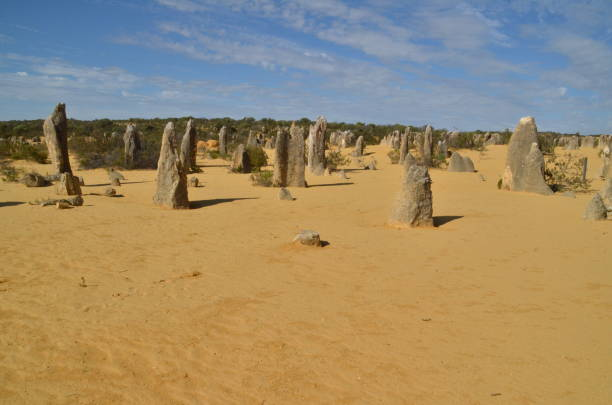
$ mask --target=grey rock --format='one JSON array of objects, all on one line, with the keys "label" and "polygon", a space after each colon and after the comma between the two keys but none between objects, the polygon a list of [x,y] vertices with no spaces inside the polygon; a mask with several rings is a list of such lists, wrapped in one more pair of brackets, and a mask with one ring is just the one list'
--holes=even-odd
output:
[{"label": "grey rock", "polygon": [[573,136],[569,138],[565,147],[566,150],[577,150],[579,147],[579,140],[578,136]]},{"label": "grey rock", "polygon": [[44,122],[43,129],[48,150],[48,154],[56,173],[68,173],[72,174],[69,158],[68,147],[67,122],[65,108],[65,104],[61,103],[55,107],[54,111]]},{"label": "grey rock", "polygon": [[604,184],[603,188],[598,192],[601,197],[608,210],[612,210],[612,178],[608,178]]},{"label": "grey rock", "polygon": [[233,154],[233,158],[231,168],[232,172],[243,173],[251,173],[251,164],[248,152],[242,143],[236,149]]},{"label": "grey rock", "polygon": [[280,200],[284,200],[293,201],[294,199],[291,194],[289,190],[285,188],[281,188],[279,191],[279,195],[278,196]]},{"label": "grey rock", "polygon": [[289,163],[289,157],[290,137],[289,132],[284,129],[279,129],[276,138],[275,159],[272,183],[273,187],[284,187],[288,185]]},{"label": "grey rock", "polygon": [[81,190],[78,178],[70,173],[66,172],[60,174],[60,177],[56,186],[56,193],[60,195],[81,195]]},{"label": "grey rock", "polygon": [[111,187],[112,186],[117,186],[115,187],[121,186],[121,182],[119,178],[115,177],[112,177],[110,180]]},{"label": "grey rock", "polygon": [[196,177],[193,177],[189,178],[188,186],[191,187],[197,188],[199,185],[199,179]]},{"label": "grey rock", "polygon": [[117,193],[115,189],[111,187],[106,187],[104,191],[104,195],[108,197],[113,197],[117,195]]},{"label": "grey rock", "polygon": [[140,137],[136,129],[136,125],[132,123],[128,123],[126,130],[123,137],[124,145],[124,160],[126,167],[133,167],[134,163],[136,162],[138,153],[141,149]]},{"label": "grey rock", "polygon": [[218,147],[219,153],[223,155],[227,154],[227,130],[226,126],[224,126],[220,129],[219,134],[219,142]]},{"label": "grey rock", "polygon": [[413,155],[409,152],[405,155],[404,162],[403,161],[404,170],[407,172],[410,167],[417,164],[417,162]]},{"label": "grey rock", "polygon": [[352,156],[359,157],[363,156],[364,147],[363,142],[364,142],[363,137],[364,136],[359,136],[357,139],[354,151],[352,152]]},{"label": "grey rock", "polygon": [[433,226],[433,211],[431,185],[431,179],[426,166],[411,165],[407,171],[404,177],[401,190],[397,198],[391,215],[390,222],[397,225],[416,227],[429,227]]},{"label": "grey rock", "polygon": [[189,209],[186,169],[181,164],[176,144],[177,142],[173,123],[169,121],[164,130],[161,145],[160,156],[158,162],[156,191],[153,200],[156,205],[174,209]]},{"label": "grey rock", "polygon": [[290,129],[289,151],[288,158],[288,163],[287,186],[296,187],[306,187],[305,174],[305,153],[304,130],[293,123]]},{"label": "grey rock", "polygon": [[308,139],[307,140],[308,162],[308,167],[311,173],[315,175],[320,176],[324,174],[324,170],[326,166],[325,151],[325,135],[327,124],[325,117],[320,116],[315,123],[316,124],[310,126]]},{"label": "grey rock", "polygon": [[303,245],[319,247],[322,246],[319,233],[309,230],[303,230],[295,236],[293,240],[294,243],[299,243]]},{"label": "grey rock", "polygon": [[45,179],[45,177],[37,173],[26,173],[20,180],[20,182],[28,187],[41,187],[48,186],[49,182]]},{"label": "grey rock", "polygon": [[407,154],[409,153],[409,133],[407,128],[405,132],[401,135],[401,139],[399,151],[400,155],[399,156],[399,164],[403,164]]},{"label": "grey rock", "polygon": [[475,170],[472,160],[466,156],[462,156],[457,152],[453,152],[448,165],[447,171],[452,172],[474,172]]},{"label": "grey rock", "polygon": [[588,204],[584,213],[583,218],[587,220],[603,220],[607,219],[607,209],[600,195],[596,193]]},{"label": "grey rock", "polygon": [[56,204],[56,208],[59,209],[66,209],[71,207],[71,205],[64,201],[57,201]]},{"label": "grey rock", "polygon": [[544,160],[537,143],[537,129],[535,121],[532,117],[523,117],[519,122],[512,135],[508,148],[506,165],[502,180],[502,188],[513,191],[524,191],[538,193],[547,195],[552,194],[552,190],[545,183],[543,177],[543,170]]},{"label": "grey rock", "polygon": [[421,157],[424,165],[428,167],[433,167],[433,157],[432,159],[433,151],[433,131],[432,126],[428,125],[425,130],[423,137],[422,149],[422,153]]},{"label": "grey rock", "polygon": [[341,170],[336,172],[335,171],[335,175],[340,178],[345,180],[349,178],[346,175],[345,170]]},{"label": "grey rock", "polygon": [[196,164],[197,142],[197,132],[192,119],[189,119],[186,128],[186,130],[181,142],[180,155],[180,160],[182,165],[185,170],[193,172],[197,172],[198,168]]},{"label": "grey rock", "polygon": [[118,180],[126,180],[126,178],[120,172],[113,168],[109,168],[107,172],[108,174],[109,180],[117,179]]}]

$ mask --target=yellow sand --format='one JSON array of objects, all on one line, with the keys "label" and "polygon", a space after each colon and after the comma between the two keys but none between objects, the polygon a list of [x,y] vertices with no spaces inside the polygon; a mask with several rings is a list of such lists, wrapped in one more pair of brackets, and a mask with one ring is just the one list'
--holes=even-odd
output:
[{"label": "yellow sand", "polygon": [[[204,187],[188,190],[196,209],[175,212],[153,206],[155,171],[129,171],[119,199],[85,195],[85,206],[72,209],[5,204],[55,196],[52,188],[28,188],[19,184],[0,184],[0,403],[13,404],[588,404],[612,404],[612,220],[596,223],[582,221],[583,211],[592,194],[579,194],[576,199],[499,191],[495,185],[503,170],[506,146],[492,146],[484,153],[467,151],[480,173],[453,173],[432,169],[434,213],[439,228],[397,230],[385,226],[400,182],[401,167],[387,163],[387,147],[366,147],[378,161],[379,171],[348,170],[349,181],[333,177],[308,177],[309,189],[291,189],[295,202],[277,200],[278,189],[251,187],[248,175],[228,174],[223,161],[202,161],[204,172],[197,175]],[[294,247],[288,243],[300,229],[315,229],[329,245],[323,248]],[[103,191],[108,181],[104,170],[75,171],[86,179],[85,193]],[[590,157],[589,177],[594,177],[601,165],[594,149],[577,152]],[[50,166],[29,165],[44,173]]]}]

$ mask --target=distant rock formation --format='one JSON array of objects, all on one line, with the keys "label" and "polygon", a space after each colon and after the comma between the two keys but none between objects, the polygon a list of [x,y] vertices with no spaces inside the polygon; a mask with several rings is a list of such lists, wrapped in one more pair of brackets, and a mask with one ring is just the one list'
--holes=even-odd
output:
[{"label": "distant rock formation", "polygon": [[192,119],[189,119],[188,124],[187,122],[186,130],[181,143],[180,156],[180,160],[182,165],[185,170],[193,172],[197,172],[198,168],[196,164],[197,140],[197,132]]},{"label": "distant rock formation", "polygon": [[289,132],[284,129],[279,129],[277,134],[276,143],[274,169],[272,183],[273,187],[286,187],[288,182],[289,156],[289,145],[290,143]]},{"label": "distant rock formation", "polygon": [[141,144],[139,135],[136,129],[136,125],[132,123],[128,123],[123,137],[124,145],[124,163],[127,168],[133,167],[134,164],[137,160],[137,155],[141,148]]},{"label": "distant rock formation", "polygon": [[474,172],[475,170],[472,160],[466,156],[462,156],[457,152],[453,152],[448,165],[447,171],[452,172]]},{"label": "distant rock formation", "polygon": [[227,153],[227,130],[226,126],[224,126],[220,129],[219,134],[219,139],[218,150],[221,155],[226,155]]},{"label": "distant rock formation", "polygon": [[326,166],[325,151],[325,135],[327,124],[325,117],[320,116],[315,123],[316,124],[310,126],[308,140],[307,139],[308,155],[308,167],[311,173],[318,176],[323,175]]}]

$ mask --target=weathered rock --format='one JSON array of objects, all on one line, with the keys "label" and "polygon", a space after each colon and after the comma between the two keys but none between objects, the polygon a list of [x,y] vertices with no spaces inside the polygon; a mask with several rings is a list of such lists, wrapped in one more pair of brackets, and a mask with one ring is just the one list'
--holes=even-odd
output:
[{"label": "weathered rock", "polygon": [[324,174],[324,170],[326,166],[325,151],[325,135],[327,124],[325,117],[320,116],[315,123],[316,124],[310,126],[309,135],[307,142],[308,152],[308,166],[311,173],[315,175],[320,176]]},{"label": "weathered rock", "polygon": [[113,178],[110,178],[110,185],[113,186],[117,186],[115,187],[121,186],[121,182],[119,178],[115,177],[111,177]]},{"label": "weathered rock", "polygon": [[525,168],[523,181],[524,191],[532,192],[547,195],[553,194],[553,193],[549,186],[545,183],[543,175],[544,165],[544,158],[537,144],[538,143],[533,143],[530,151],[525,160]]},{"label": "weathered rock", "polygon": [[37,173],[26,173],[20,180],[20,182],[28,187],[41,187],[48,186],[49,182],[45,179],[45,177]]},{"label": "weathered rock", "polygon": [[612,161],[611,150],[608,145],[604,145],[601,151],[602,162],[603,164],[600,174],[600,178],[607,179],[612,178]]},{"label": "weathered rock", "polygon": [[602,199],[601,195],[596,193],[589,203],[586,208],[583,218],[587,220],[603,220],[607,219],[607,209]]},{"label": "weathered rock", "polygon": [[591,136],[586,136],[582,137],[581,147],[584,148],[594,148],[595,146],[595,137]]},{"label": "weathered rock", "polygon": [[134,163],[136,162],[138,153],[141,149],[141,144],[139,135],[136,129],[136,125],[132,123],[128,123],[126,130],[123,137],[124,145],[124,158],[125,164],[127,168],[133,167]]},{"label": "weathered rock", "polygon": [[289,151],[288,156],[288,163],[287,186],[296,187],[306,187],[305,174],[305,164],[304,151],[305,147],[304,142],[304,130],[293,123],[290,129]]},{"label": "weathered rock", "polygon": [[321,239],[320,241],[320,236],[317,232],[309,230],[303,230],[293,238],[293,243],[299,243],[303,245],[313,246],[318,247],[322,246]]},{"label": "weathered rock", "polygon": [[191,187],[197,188],[199,185],[199,179],[196,177],[193,177],[189,178],[188,186]]},{"label": "weathered rock", "polygon": [[163,134],[157,172],[157,187],[153,200],[156,205],[174,209],[188,209],[189,205],[187,183],[186,169],[182,166],[177,149],[177,142],[173,123],[169,122],[166,126]]},{"label": "weathered rock", "polygon": [[276,142],[274,167],[273,178],[272,182],[274,187],[284,187],[288,185],[289,159],[289,147],[290,141],[289,132],[284,129],[279,129],[277,135]]},{"label": "weathered rock", "polygon": [[413,155],[409,152],[405,156],[403,164],[406,172],[412,166],[417,164],[417,162]]},{"label": "weathered rock", "polygon": [[84,178],[81,176],[76,176],[78,180],[80,186],[85,186]]},{"label": "weathered rock", "polygon": [[565,147],[566,150],[577,150],[579,147],[579,140],[578,136],[573,136],[569,138]]},{"label": "weathered rock", "polygon": [[604,203],[608,209],[608,210],[612,210],[612,178],[608,178],[604,184],[603,188],[599,191],[599,195],[601,196]]},{"label": "weathered rock", "polygon": [[452,172],[474,172],[475,170],[472,160],[466,156],[462,156],[457,152],[453,152],[448,165],[447,171]]},{"label": "weathered rock", "polygon": [[280,200],[284,200],[293,201],[294,199],[291,194],[289,190],[285,188],[281,188],[279,191],[279,195],[278,195]]},{"label": "weathered rock", "polygon": [[547,195],[552,194],[552,191],[544,181],[543,176],[543,170],[544,160],[537,143],[537,129],[535,121],[532,117],[523,117],[520,121],[514,131],[509,143],[505,170],[502,180],[502,188],[513,191],[524,191],[538,193]]},{"label": "weathered rock", "polygon": [[425,132],[423,136],[422,153],[421,157],[423,162],[425,166],[429,167],[433,167],[433,157],[432,159],[433,151],[433,128],[429,125],[425,128]]},{"label": "weathered rock", "polygon": [[220,129],[219,134],[219,139],[218,150],[221,155],[226,155],[227,153],[227,130],[226,126],[224,126]]},{"label": "weathered rock", "polygon": [[343,169],[336,172],[335,173],[336,176],[342,179],[348,179],[347,175],[346,177],[345,169],[344,171]]},{"label": "weathered rock", "polygon": [[231,170],[238,173],[251,173],[251,164],[248,152],[245,148],[243,144],[239,144],[234,152],[232,161]]},{"label": "weathered rock", "polygon": [[197,140],[197,132],[192,119],[189,119],[186,127],[186,131],[184,135],[181,143],[180,154],[180,158],[181,164],[185,170],[193,172],[197,172],[198,168],[196,164]]},{"label": "weathered rock", "polygon": [[56,185],[56,193],[60,195],[81,195],[81,190],[78,178],[70,173],[66,172],[65,173],[61,173],[57,184]]},{"label": "weathered rock", "polygon": [[407,171],[403,180],[402,188],[396,200],[390,219],[391,224],[414,227],[433,226],[433,211],[431,185],[431,179],[429,175],[427,167],[415,165],[413,165]]},{"label": "weathered rock", "polygon": [[117,193],[115,189],[111,187],[106,187],[104,191],[104,195],[108,197],[113,197],[117,195]]},{"label": "weathered rock", "polygon": [[56,106],[54,111],[44,122],[43,129],[48,150],[48,154],[56,173],[68,173],[72,174],[72,172],[69,160],[68,147],[67,122],[65,108],[65,104],[61,103]]},{"label": "weathered rock", "polygon": [[363,136],[359,136],[357,139],[354,151],[352,152],[352,156],[359,157],[363,156],[364,147],[363,142]]},{"label": "weathered rock", "polygon": [[59,209],[66,209],[71,207],[71,205],[64,201],[57,201],[56,204],[56,208]]},{"label": "weathered rock", "polygon": [[409,134],[408,129],[402,134],[401,135],[401,139],[399,151],[399,164],[403,164],[407,154],[409,153]]},{"label": "weathered rock", "polygon": [[113,181],[113,179],[121,180],[125,180],[125,177],[117,170],[113,168],[111,168],[107,170],[109,180]]},{"label": "weathered rock", "polygon": [[581,172],[581,179],[584,183],[586,180],[586,178],[588,166],[588,159],[587,157],[583,157],[579,159],[579,163],[580,163],[582,169]]},{"label": "weathered rock", "polygon": [[372,160],[367,164],[366,168],[369,170],[377,170],[377,168],[376,161]]},{"label": "weathered rock", "polygon": [[265,144],[264,148],[267,149],[273,149],[272,141],[271,139],[267,139],[265,143]]},{"label": "weathered rock", "polygon": [[258,144],[255,136],[254,135],[252,130],[250,130],[248,136],[246,144],[247,148],[250,147],[254,147],[258,146]]}]

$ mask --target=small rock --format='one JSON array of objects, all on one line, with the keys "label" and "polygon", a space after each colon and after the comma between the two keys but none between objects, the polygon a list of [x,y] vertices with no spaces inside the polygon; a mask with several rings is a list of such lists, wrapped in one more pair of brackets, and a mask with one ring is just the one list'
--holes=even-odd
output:
[{"label": "small rock", "polygon": [[111,187],[107,187],[104,191],[104,195],[109,197],[113,197],[116,196],[117,193],[115,189]]},{"label": "small rock", "polygon": [[594,196],[587,206],[583,218],[587,220],[603,220],[607,219],[607,210],[601,197],[600,194],[595,194]]},{"label": "small rock", "polygon": [[43,187],[48,185],[50,183],[43,176],[36,173],[28,173],[23,176],[20,180],[20,182],[24,184],[28,187]]},{"label": "small rock", "polygon": [[114,177],[112,178],[111,179],[111,185],[114,186],[121,186],[121,183],[119,178]]},{"label": "small rock", "polygon": [[297,234],[293,240],[293,242],[298,242],[303,245],[314,246],[320,247],[321,245],[320,237],[318,233],[314,231],[308,230],[304,230]]},{"label": "small rock", "polygon": [[192,177],[189,179],[188,186],[191,187],[196,187],[196,189],[199,185],[199,181],[197,177]]},{"label": "small rock", "polygon": [[57,209],[65,209],[70,208],[71,205],[68,202],[64,201],[57,201],[56,204]]},{"label": "small rock", "polygon": [[282,200],[293,201],[294,199],[291,194],[289,190],[285,188],[280,188],[278,196],[280,200]]}]

